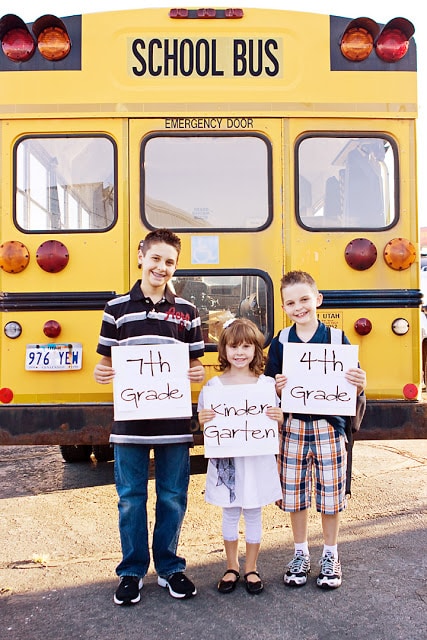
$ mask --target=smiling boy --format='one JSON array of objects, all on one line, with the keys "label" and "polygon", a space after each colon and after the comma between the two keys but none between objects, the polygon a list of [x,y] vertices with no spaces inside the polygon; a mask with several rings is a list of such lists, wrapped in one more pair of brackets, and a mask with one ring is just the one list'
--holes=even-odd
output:
[{"label": "smiling boy", "polygon": [[[110,441],[114,446],[116,488],[118,493],[119,525],[123,558],[115,570],[121,581],[114,595],[114,602],[119,605],[129,605],[139,602],[141,588],[150,563],[147,516],[147,494],[150,450],[154,448],[157,502],[152,551],[159,586],[168,588],[170,595],[176,598],[188,598],[196,595],[196,587],[185,575],[186,560],[176,554],[180,531],[186,509],[189,478],[189,448],[193,441],[189,419],[158,419],[117,421],[113,423]],[[136,282],[129,292],[108,302],[105,308],[97,351],[102,356],[94,371],[96,382],[108,385],[114,378],[111,356],[111,347],[125,345],[170,343],[183,342],[188,344],[190,359],[189,378],[191,382],[203,382],[205,369],[198,359],[205,353],[199,314],[193,304],[175,295],[168,285],[177,267],[181,244],[179,237],[167,229],[159,229],[149,233],[138,248],[138,262],[142,269],[142,278]]]},{"label": "smiling boy", "polygon": [[[338,551],[338,538],[340,514],[346,506],[346,466],[347,458],[345,428],[346,424],[343,416],[329,416],[298,414],[285,416],[285,421],[279,434],[279,471],[282,485],[283,497],[277,504],[283,510],[289,512],[294,540],[294,556],[287,566],[284,576],[284,585],[298,587],[305,585],[311,566],[308,544],[308,510],[311,505],[312,486],[315,488],[316,508],[321,515],[324,544],[320,564],[320,572],[317,578],[317,586],[324,589],[334,589],[342,584],[342,574]],[[289,331],[287,341],[299,343],[331,343],[329,328],[317,319],[317,308],[322,304],[322,297],[312,276],[304,271],[290,271],[282,277],[281,286],[283,309],[293,323]],[[265,374],[275,378],[277,392],[280,397],[288,379],[282,372],[283,346],[280,332],[270,345]],[[357,387],[357,393],[362,394],[366,386],[366,373],[360,368],[351,368],[345,374],[346,380]],[[349,344],[348,339],[344,336],[343,343]],[[312,477],[314,470],[315,482]]]}]

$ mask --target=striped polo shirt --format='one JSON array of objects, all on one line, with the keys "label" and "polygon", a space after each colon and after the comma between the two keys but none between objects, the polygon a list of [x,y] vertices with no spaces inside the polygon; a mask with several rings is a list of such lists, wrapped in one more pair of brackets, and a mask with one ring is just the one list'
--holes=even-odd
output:
[{"label": "striped polo shirt", "polygon": [[[204,353],[204,342],[202,337],[201,322],[197,309],[192,303],[173,294],[167,286],[163,299],[154,304],[150,298],[144,296],[141,290],[141,280],[138,280],[128,293],[117,297],[107,303],[104,312],[97,351],[102,356],[111,357],[112,346],[146,344],[161,344],[183,342],[188,344],[190,360],[202,357]],[[193,442],[190,426],[191,420],[187,418],[114,421],[109,442],[121,444],[141,444],[148,445]]]}]

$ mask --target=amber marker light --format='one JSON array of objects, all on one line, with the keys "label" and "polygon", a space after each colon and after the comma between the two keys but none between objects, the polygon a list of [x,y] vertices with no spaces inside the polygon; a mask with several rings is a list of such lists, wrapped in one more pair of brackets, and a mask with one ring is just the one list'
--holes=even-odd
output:
[{"label": "amber marker light", "polygon": [[40,17],[34,24],[32,28],[34,34],[37,40],[37,46],[40,53],[44,58],[50,61],[59,61],[65,58],[71,50],[71,41],[64,23],[60,19],[53,15],[48,14]]},{"label": "amber marker light", "polygon": [[408,240],[404,238],[395,238],[388,242],[384,249],[383,256],[386,263],[389,267],[395,270],[404,270],[410,267],[414,262],[416,258],[416,250],[413,244]]},{"label": "amber marker light", "polygon": [[61,332],[61,327],[60,323],[54,320],[50,320],[46,322],[45,323],[43,327],[43,332],[47,337],[52,338],[56,338]]},{"label": "amber marker light", "polygon": [[30,258],[28,249],[25,245],[18,241],[7,241],[0,245],[0,268],[4,271],[11,274],[15,273],[19,273],[27,267]]},{"label": "amber marker light", "polygon": [[380,31],[379,25],[372,19],[364,17],[360,17],[352,21],[348,24],[340,42],[341,51],[344,57],[353,62],[359,62],[368,58],[374,47],[374,41]]}]

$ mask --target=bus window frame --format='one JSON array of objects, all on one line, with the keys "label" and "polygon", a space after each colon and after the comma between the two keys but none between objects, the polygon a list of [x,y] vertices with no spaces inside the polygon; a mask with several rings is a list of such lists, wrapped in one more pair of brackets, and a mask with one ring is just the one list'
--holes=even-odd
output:
[{"label": "bus window frame", "polygon": [[144,136],[140,144],[140,196],[139,211],[140,219],[143,225],[150,230],[155,230],[160,227],[154,226],[148,219],[145,213],[145,172],[144,151],[147,144],[152,138],[212,138],[216,137],[221,138],[256,138],[260,139],[265,143],[267,155],[267,216],[265,221],[262,225],[255,227],[202,227],[197,226],[193,227],[176,227],[168,224],[168,228],[177,233],[189,233],[193,234],[198,232],[209,233],[216,233],[220,232],[233,233],[248,233],[259,232],[264,230],[271,226],[273,219],[273,149],[271,141],[265,134],[255,131],[250,132],[226,131],[210,132],[170,131],[156,131]]},{"label": "bus window frame", "polygon": [[[36,133],[26,134],[18,138],[13,145],[13,217],[13,223],[16,228],[23,233],[28,234],[71,234],[94,233],[104,233],[110,231],[117,224],[118,218],[118,150],[116,141],[110,134],[101,132],[67,133],[54,132],[52,133]],[[113,155],[113,183],[114,187],[113,210],[114,214],[113,219],[110,225],[99,229],[28,229],[21,226],[17,219],[17,190],[18,186],[17,173],[17,158],[19,145],[26,140],[52,139],[53,138],[65,139],[76,138],[94,138],[107,139],[112,143]]]},{"label": "bus window frame", "polygon": [[[389,134],[379,131],[335,131],[312,131],[306,132],[297,137],[294,144],[294,165],[295,169],[294,176],[295,212],[295,218],[299,226],[305,230],[315,233],[330,232],[342,233],[343,232],[353,233],[358,231],[371,232],[383,232],[391,229],[398,224],[400,217],[400,170],[399,149],[398,142]],[[299,159],[299,147],[304,140],[315,138],[369,138],[386,140],[390,145],[393,152],[394,168],[394,190],[389,193],[394,195],[394,219],[390,224],[379,227],[353,226],[352,227],[340,226],[326,226],[312,227],[305,224],[300,215],[300,194],[299,181],[300,175],[299,170],[300,166]]]},{"label": "bus window frame", "polygon": [[[264,349],[270,344],[274,336],[274,291],[273,280],[267,272],[259,269],[249,269],[177,269],[174,274],[173,278],[188,277],[207,277],[224,276],[228,277],[239,276],[255,276],[260,278],[264,281],[266,290],[266,319],[267,317]],[[217,344],[213,343],[205,343],[205,352],[218,352]]]}]

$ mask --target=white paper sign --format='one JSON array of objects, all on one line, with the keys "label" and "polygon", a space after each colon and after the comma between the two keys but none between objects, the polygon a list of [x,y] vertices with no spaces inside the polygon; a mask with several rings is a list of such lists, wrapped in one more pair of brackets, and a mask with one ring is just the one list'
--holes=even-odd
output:
[{"label": "white paper sign", "polygon": [[347,369],[358,367],[358,346],[314,343],[285,343],[283,347],[283,373],[289,378],[285,388],[282,392],[281,405],[285,413],[352,416],[356,414],[356,403],[357,387],[347,382],[344,376]]},{"label": "white paper sign", "polygon": [[204,408],[211,408],[215,410],[215,418],[204,425],[204,454],[206,458],[214,457],[218,458],[261,455],[278,453],[278,423],[264,414],[267,407],[276,405],[276,398],[274,385],[264,384],[249,384],[247,385],[221,385],[203,388]]},{"label": "white paper sign", "polygon": [[187,374],[189,367],[189,355],[188,346],[184,343],[171,344],[121,346],[112,348],[112,365],[115,371],[113,387],[114,407],[114,420],[119,421],[142,419],[173,418],[192,417],[191,388]]}]

